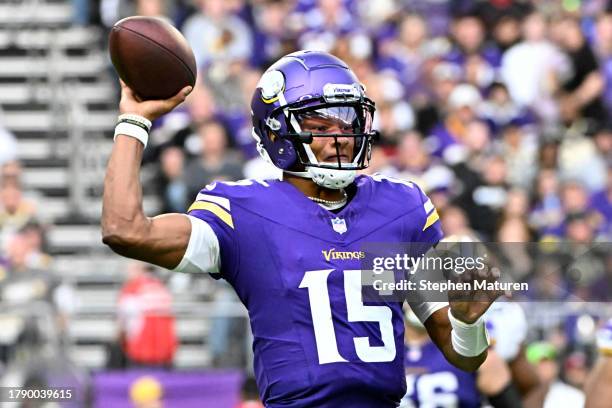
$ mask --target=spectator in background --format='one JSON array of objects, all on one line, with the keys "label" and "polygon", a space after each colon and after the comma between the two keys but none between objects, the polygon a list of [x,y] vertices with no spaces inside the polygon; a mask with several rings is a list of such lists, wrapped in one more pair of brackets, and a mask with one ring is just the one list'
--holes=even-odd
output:
[{"label": "spectator in background", "polygon": [[567,281],[562,274],[563,262],[556,254],[547,256],[542,256],[536,259],[535,273],[529,283],[529,289],[526,296],[531,300],[555,302],[568,300],[569,292],[569,286]]},{"label": "spectator in background", "polygon": [[456,153],[467,133],[467,128],[470,123],[477,118],[478,108],[482,100],[480,93],[474,86],[467,84],[460,84],[455,87],[450,94],[448,100],[448,111],[443,121],[434,127],[426,140],[428,147],[434,156],[442,158],[449,163],[455,163],[458,159]]},{"label": "spectator in background", "polygon": [[245,69],[243,73],[236,80],[239,85],[239,91],[235,98],[241,101],[238,109],[233,112],[225,112],[225,122],[228,128],[230,138],[232,143],[242,154],[246,158],[260,157],[256,149],[255,140],[252,135],[252,125],[251,112],[249,108],[252,95],[252,90],[255,89],[261,76],[261,72],[254,69]]},{"label": "spectator in background", "polygon": [[392,69],[397,73],[406,90],[407,95],[410,100],[418,99],[419,94],[424,93],[423,85],[423,65],[428,52],[428,28],[426,22],[421,15],[409,14],[402,18],[397,29],[397,36],[392,36],[381,40],[379,46],[378,69]]},{"label": "spectator in background", "polygon": [[22,238],[27,251],[26,266],[32,269],[39,269],[43,270],[48,269],[51,265],[51,257],[46,252],[46,241],[44,228],[36,220],[31,220],[19,230],[19,234]]},{"label": "spectator in background", "polygon": [[507,126],[524,126],[532,123],[533,119],[531,114],[526,108],[518,106],[511,98],[508,89],[504,83],[500,82],[494,82],[488,90],[486,99],[480,107],[480,115],[488,122],[491,127],[493,134],[498,135]]},{"label": "spectator in background", "polygon": [[500,224],[494,241],[508,244],[499,246],[498,249],[503,270],[510,274],[513,281],[522,282],[526,281],[533,268],[533,263],[532,256],[529,252],[530,249],[528,243],[532,241],[531,234],[528,226],[523,218],[515,217],[511,217],[503,220]]},{"label": "spectator in background", "polygon": [[172,310],[172,296],[162,281],[152,274],[151,266],[137,262],[131,262],[128,267],[127,280],[124,284],[119,295],[117,308],[121,345],[130,365],[137,366],[162,367],[171,367],[177,347],[177,339],[175,331],[175,322]]},{"label": "spectator in background", "polygon": [[608,115],[612,114],[612,12],[608,11],[599,15],[596,20],[595,33],[593,40],[593,50],[598,60],[604,81],[604,85],[603,98],[605,107]]},{"label": "spectator in background", "polygon": [[366,77],[364,82],[369,93],[373,98],[377,98],[376,113],[373,125],[381,131],[381,143],[394,145],[399,142],[398,138],[401,133],[413,128],[415,124],[415,115],[410,104],[405,101],[404,96],[404,89],[396,76],[391,72],[386,72],[382,73],[376,73]]},{"label": "spectator in background", "polygon": [[190,96],[186,101],[189,118],[192,123],[199,124],[214,118],[217,110],[213,96],[210,89],[200,80],[192,92]]},{"label": "spectator in background", "polygon": [[547,234],[563,222],[563,211],[561,203],[559,184],[557,173],[551,169],[542,169],[537,177],[535,192],[536,197],[534,205],[529,218],[530,225],[538,232],[540,236]]},{"label": "spectator in background", "polygon": [[153,124],[152,135],[148,148],[144,152],[143,162],[158,162],[164,149],[171,147],[178,147],[185,150],[185,153],[189,155],[197,155],[198,151],[197,142],[195,148],[190,145],[190,140],[192,140],[198,125],[210,120],[214,120],[218,117],[216,104],[209,88],[203,84],[201,76],[198,76],[197,82],[192,92],[186,102],[170,113],[160,118]]},{"label": "spectator in background", "polygon": [[571,180],[567,180],[561,187],[561,198],[563,209],[565,214],[580,213],[585,213],[588,209],[588,195],[583,185],[579,182]]},{"label": "spectator in background", "polygon": [[593,223],[589,220],[588,214],[580,212],[569,214],[566,220],[565,236],[570,242],[582,244],[592,244],[595,234]]},{"label": "spectator in background", "polygon": [[466,236],[478,238],[478,234],[470,228],[468,219],[465,213],[461,208],[453,206],[448,206],[441,214],[442,228],[446,236]]},{"label": "spectator in background", "polygon": [[561,187],[561,201],[563,210],[566,217],[563,223],[559,225],[557,230],[560,234],[578,242],[591,242],[594,237],[593,234],[598,228],[602,221],[598,214],[590,208],[589,196],[587,191],[581,183],[573,181],[568,181]]},{"label": "spectator in background", "polygon": [[[520,243],[531,242],[531,237],[528,225],[522,218],[513,217],[504,220],[499,226],[496,237],[495,242]],[[525,252],[525,262],[529,259],[528,255]],[[529,269],[525,269],[521,277],[525,275]],[[516,261],[516,258],[511,260]]]},{"label": "spectator in background", "polygon": [[451,26],[451,34],[454,42],[454,46],[450,52],[445,56],[445,60],[461,67],[464,74],[464,80],[480,89],[486,89],[493,81],[495,77],[495,70],[500,66],[501,53],[494,44],[486,42],[486,34],[483,23],[479,15],[473,11],[456,15]]},{"label": "spectator in background", "polygon": [[52,289],[54,285],[54,277],[48,273],[47,266],[41,261],[40,256],[32,247],[26,234],[21,233],[17,233],[10,238],[7,245],[6,255],[8,263],[8,272],[3,283],[2,293],[0,297],[3,301],[11,303],[25,303],[37,300],[50,300]]},{"label": "spectator in background", "polygon": [[421,98],[416,98],[414,104],[417,111],[418,123],[418,129],[425,135],[430,134],[432,130],[438,123],[444,114],[449,108],[448,104],[451,93],[460,82],[462,77],[461,68],[454,64],[446,62],[438,62],[431,60],[424,65],[424,77],[427,93]]},{"label": "spectator in background", "polygon": [[[19,347],[24,347],[29,355],[39,349],[45,342],[52,341],[52,336],[59,333],[49,333],[48,324],[54,324],[61,334],[65,333],[66,323],[74,310],[75,298],[70,286],[49,269],[51,258],[42,251],[42,231],[38,224],[30,223],[17,233],[11,236],[8,241],[5,260],[0,259],[0,265],[4,264],[5,268],[0,268],[0,300],[5,306],[12,305],[18,306],[23,313],[23,326],[15,345]],[[30,314],[29,310],[32,305],[36,305],[38,312]],[[47,314],[41,318],[40,312]]]},{"label": "spectator in background", "polygon": [[530,344],[527,349],[527,358],[529,362],[536,365],[541,382],[548,387],[548,391],[546,395],[543,408],[570,407],[580,407],[584,406],[585,397],[582,391],[576,388],[566,384],[559,380],[559,364],[557,361],[557,351],[552,344],[544,342],[539,342]]},{"label": "spectator in background", "polygon": [[[102,23],[105,27],[110,28],[118,21],[123,18],[135,15],[139,15],[151,17],[157,17],[165,19],[172,24],[174,24],[174,15],[179,11],[175,0],[100,0],[97,12]],[[88,14],[90,5],[86,4],[91,2],[80,0],[72,0],[75,10],[75,22],[84,25],[90,18]]]},{"label": "spectator in background", "polygon": [[549,135],[547,136],[545,135],[544,139],[540,145],[538,159],[538,166],[540,170],[544,169],[548,169],[552,170],[556,172],[558,170],[559,142],[554,138],[558,136]]},{"label": "spectator in background", "polygon": [[575,350],[565,357],[565,360],[563,364],[563,378],[569,385],[574,387],[579,390],[583,390],[586,382],[589,371],[589,361],[587,354],[582,350]]},{"label": "spectator in background", "polygon": [[591,285],[588,299],[592,301],[607,302],[612,301],[612,252],[608,251],[608,253],[604,255],[604,271],[603,275],[597,278]]},{"label": "spectator in background", "polygon": [[356,11],[356,16],[362,27],[373,33],[375,37],[380,38],[380,34],[387,35],[393,35],[393,26],[397,23],[397,19],[405,12],[411,13],[401,2],[394,0],[382,0],[377,2],[373,2],[365,0],[349,0],[348,4],[348,8]]},{"label": "spectator in background", "polygon": [[[433,189],[445,187],[451,185],[454,177],[452,172],[438,160],[434,160],[426,149],[418,132],[414,131],[409,131],[402,134],[396,157],[391,165],[381,170],[381,173],[394,177],[412,181],[419,185],[427,194]],[[442,178],[444,182],[442,186],[440,183]]]},{"label": "spectator in background", "polygon": [[612,157],[612,122],[607,121],[603,123],[595,130],[594,137],[595,147],[596,145],[598,153],[606,162],[609,168],[612,164],[612,160],[609,158]]},{"label": "spectator in background", "polygon": [[179,147],[169,147],[162,152],[161,157],[160,175],[155,179],[158,186],[159,194],[162,199],[162,209],[165,213],[178,212],[183,212],[188,204],[187,189],[184,179],[184,153]]},{"label": "spectator in background", "polygon": [[485,159],[482,166],[471,180],[473,184],[465,184],[465,189],[456,201],[467,213],[472,227],[481,233],[487,238],[493,237],[497,226],[498,218],[501,214],[507,199],[509,187],[506,182],[507,172],[506,164],[504,158],[500,156],[492,156]]},{"label": "spectator in background", "polygon": [[172,15],[171,11],[167,9],[172,3],[171,1],[159,0],[137,0],[135,14],[143,16],[167,18]]},{"label": "spectator in background", "polygon": [[612,165],[609,165],[607,172],[607,182],[605,188],[592,194],[590,201],[590,206],[599,213],[601,220],[599,231],[603,239],[610,241],[612,238]]},{"label": "spectator in background", "polygon": [[34,217],[36,212],[36,208],[34,203],[24,198],[22,188],[17,178],[4,175],[0,181],[0,245],[4,241],[11,235],[15,233]]},{"label": "spectator in background", "polygon": [[448,30],[451,24],[451,15],[453,11],[452,3],[426,0],[414,0],[409,2],[403,1],[399,2],[406,12],[422,15],[424,19],[428,22],[429,30],[432,37],[442,37],[448,35]]},{"label": "spectator in background", "polygon": [[282,55],[286,55],[296,48],[291,36],[291,27],[288,27],[288,18],[291,11],[292,3],[290,0],[262,0],[253,5],[253,10],[255,22],[255,26],[253,34],[254,44],[254,48],[259,51],[252,54],[251,62],[253,66],[265,69],[273,62],[279,59]]},{"label": "spectator in background", "polygon": [[600,190],[605,186],[606,178],[606,158],[600,154],[592,138],[587,138],[582,135],[580,130],[569,130],[565,136],[559,148],[558,163],[558,171],[560,176],[564,179],[570,179],[581,183],[587,190],[592,191]]},{"label": "spectator in background", "polygon": [[182,30],[193,50],[196,58],[196,62],[199,69],[212,69],[221,75],[233,64],[248,60],[251,56],[252,46],[251,30],[244,21],[231,13],[230,4],[227,0],[198,0],[200,11],[188,18]]},{"label": "spectator in background", "polygon": [[507,219],[516,218],[525,219],[529,209],[529,198],[528,194],[526,190],[521,188],[514,188],[508,192],[507,199],[506,203],[503,210],[503,219]]},{"label": "spectator in background", "polygon": [[[354,30],[338,35],[334,43],[331,53],[346,61],[349,66],[355,67],[355,71],[363,80],[367,80],[367,77],[372,75],[373,71],[373,44],[368,34],[360,30]],[[382,71],[379,74],[385,75],[392,74]]]},{"label": "spectator in background", "polygon": [[4,163],[0,168],[0,180],[4,179],[11,180],[19,180],[22,174],[22,169],[21,164],[18,160],[9,161]]},{"label": "spectator in background", "polygon": [[306,10],[298,10],[291,16],[291,26],[298,34],[298,48],[305,49],[313,49],[330,52],[334,46],[337,38],[342,35],[356,28],[356,22],[352,13],[346,8],[343,0],[315,0]]},{"label": "spectator in background", "polygon": [[360,174],[364,174],[371,175],[381,172],[389,166],[391,162],[391,156],[387,153],[385,148],[375,144],[372,149],[372,153],[371,164],[366,169],[358,171]]},{"label": "spectator in background", "polygon": [[[525,14],[534,6],[531,2],[527,2],[519,0],[506,0],[504,1],[498,1],[484,2],[479,4],[479,12],[487,30],[493,32],[497,43],[499,44],[504,42],[498,40],[499,37],[503,37],[505,36],[495,33],[501,29],[498,28],[500,21],[510,17],[515,20],[520,21],[524,18]],[[502,29],[502,31],[508,30],[510,29]],[[502,47],[502,50],[507,49]]]},{"label": "spectator in background", "polygon": [[198,128],[198,132],[200,145],[200,155],[192,160],[186,165],[185,172],[185,180],[187,188],[188,199],[195,198],[202,187],[214,181],[234,181],[242,178],[242,167],[240,162],[231,156],[227,150],[228,140],[227,134],[225,129],[219,122],[213,121],[202,123]]},{"label": "spectator in background", "polygon": [[501,153],[505,159],[508,173],[507,180],[510,185],[527,188],[532,185],[536,170],[537,151],[538,147],[534,135],[526,133],[522,127],[511,125],[507,125],[501,132],[502,139],[501,142]]},{"label": "spectator in background", "polygon": [[562,81],[569,75],[571,67],[569,60],[554,44],[547,39],[547,30],[548,24],[545,17],[540,13],[535,11],[526,16],[522,24],[523,41],[513,46],[505,52],[502,58],[500,70],[501,77],[507,86],[512,98],[519,106],[531,108],[540,119],[546,124],[555,122],[558,117],[558,109],[555,95]]},{"label": "spectator in background", "polygon": [[521,19],[518,12],[508,12],[510,13],[505,13],[495,18],[492,29],[492,35],[496,46],[502,53],[520,41],[521,37]]},{"label": "spectator in background", "polygon": [[602,97],[604,84],[596,57],[581,31],[580,22],[572,17],[565,17],[553,23],[552,31],[553,38],[569,57],[572,68],[571,73],[563,83],[562,88],[563,92],[559,105],[562,120],[568,123],[580,118],[586,118],[601,124],[606,118]]}]

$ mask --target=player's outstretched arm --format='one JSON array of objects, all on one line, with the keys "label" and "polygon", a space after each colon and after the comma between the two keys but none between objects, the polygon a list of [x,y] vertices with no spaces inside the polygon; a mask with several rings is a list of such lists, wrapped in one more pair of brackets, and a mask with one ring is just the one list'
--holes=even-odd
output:
[{"label": "player's outstretched arm", "polygon": [[[145,216],[142,204],[142,188],[139,175],[144,146],[137,138],[119,134],[116,138],[107,168],[104,186],[102,221],[103,242],[118,254],[168,268],[174,268],[181,260],[187,247],[191,230],[191,222],[182,214],[167,214],[151,218]],[[184,101],[191,90],[188,86],[168,100],[142,101],[122,82],[122,95],[119,109],[121,114],[129,113],[143,117],[151,121],[168,112]]]},{"label": "player's outstretched arm", "polygon": [[443,353],[448,362],[465,371],[472,372],[476,371],[485,360],[487,356],[487,352],[486,348],[479,353],[473,356],[466,356],[457,352],[453,346],[451,338],[453,327],[449,319],[449,307],[444,307],[431,315],[424,324],[432,340]]}]

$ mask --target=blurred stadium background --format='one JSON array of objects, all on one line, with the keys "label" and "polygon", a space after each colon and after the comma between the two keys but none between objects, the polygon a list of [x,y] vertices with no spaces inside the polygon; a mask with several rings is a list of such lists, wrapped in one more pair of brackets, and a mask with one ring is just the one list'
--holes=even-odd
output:
[{"label": "blurred stadium background", "polygon": [[[184,211],[199,189],[211,181],[274,176],[276,172],[258,159],[250,136],[249,97],[263,69],[283,54],[302,48],[329,50],[351,64],[377,104],[376,125],[382,134],[370,171],[412,179],[425,189],[438,206],[446,234],[474,234],[483,240],[506,242],[610,242],[612,232],[612,12],[606,0],[527,1],[409,0],[0,0],[0,377],[3,385],[43,384],[75,386],[79,397],[70,406],[119,406],[130,394],[133,402],[159,392],[160,383],[138,374],[149,365],[171,366],[181,389],[208,395],[207,407],[234,407],[251,368],[250,338],[246,313],[229,287],[206,277],[175,275],[129,262],[113,254],[101,244],[99,223],[103,176],[117,114],[118,84],[105,48],[109,27],[121,18],[134,14],[165,17],[182,30],[195,51],[200,72],[198,86],[184,106],[156,122],[143,167],[146,211],[152,215],[164,211]],[[610,312],[612,261],[608,251],[581,277],[567,275],[563,269],[551,278],[526,259],[513,258],[544,302],[528,304],[528,342],[543,340],[552,343],[563,380],[580,389],[594,359],[594,337],[597,326]],[[118,341],[140,324],[159,331],[122,348]],[[578,299],[597,300],[604,303],[582,303]]]}]

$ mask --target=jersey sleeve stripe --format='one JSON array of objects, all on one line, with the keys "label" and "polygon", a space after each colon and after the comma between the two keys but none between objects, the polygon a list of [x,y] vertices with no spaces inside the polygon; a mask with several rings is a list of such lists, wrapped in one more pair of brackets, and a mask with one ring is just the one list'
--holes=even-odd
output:
[{"label": "jersey sleeve stripe", "polygon": [[224,209],[220,206],[214,203],[203,201],[197,201],[192,204],[188,210],[188,212],[195,210],[203,210],[211,212],[230,227],[233,229],[234,227],[233,220],[231,214]]},{"label": "jersey sleeve stripe", "polygon": [[422,230],[423,232],[437,221],[439,220],[439,216],[436,210],[434,208],[434,211],[428,216],[425,224]]},{"label": "jersey sleeve stripe", "polygon": [[230,202],[227,198],[216,196],[200,193],[196,196],[196,201],[206,201],[211,202],[217,204],[222,207],[227,211],[231,211],[230,206]]},{"label": "jersey sleeve stripe", "polygon": [[433,210],[434,212],[434,208],[433,204],[429,198],[424,204],[424,209],[427,215],[429,215]]}]

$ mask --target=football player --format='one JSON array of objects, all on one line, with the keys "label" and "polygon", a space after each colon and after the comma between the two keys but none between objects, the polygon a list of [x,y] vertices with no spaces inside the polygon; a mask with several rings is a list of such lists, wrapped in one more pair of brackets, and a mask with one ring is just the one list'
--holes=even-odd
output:
[{"label": "football player", "polygon": [[513,384],[509,367],[497,352],[490,349],[486,360],[476,372],[467,372],[458,369],[449,363],[440,351],[431,341],[425,328],[412,312],[408,311],[406,315],[406,340],[405,361],[407,388],[407,392],[399,408],[434,407],[442,408],[447,407],[478,408],[482,406],[485,399],[493,408],[518,408],[522,407],[520,395]]},{"label": "football player", "polygon": [[[442,237],[438,215],[430,200],[413,183],[375,176],[356,176],[356,172],[368,165],[372,142],[377,133],[371,128],[375,107],[346,63],[327,53],[302,51],[281,58],[264,73],[255,90],[251,104],[253,133],[262,156],[284,172],[282,180],[249,180],[212,184],[202,189],[186,214],[166,214],[148,219],[143,212],[139,168],[151,122],[183,101],[190,88],[165,101],[142,101],[123,83],[119,121],[105,181],[102,223],[103,241],[119,254],[181,272],[204,273],[229,281],[248,310],[253,334],[254,366],[262,401],[267,407],[380,408],[397,406],[405,393],[403,358],[404,325],[401,301],[364,302],[361,290],[361,245],[365,242],[421,242],[433,247]],[[410,306],[425,325],[430,336],[451,363],[464,370],[475,371],[486,358],[488,343],[482,315],[500,293],[473,291],[480,301],[467,301],[449,293],[449,302],[415,302]]]},{"label": "football player", "polygon": [[612,319],[609,319],[605,325],[599,330],[597,338],[597,345],[599,350],[600,356],[586,383],[585,388],[586,399],[585,404],[585,408],[600,408],[609,407],[612,400]]}]

